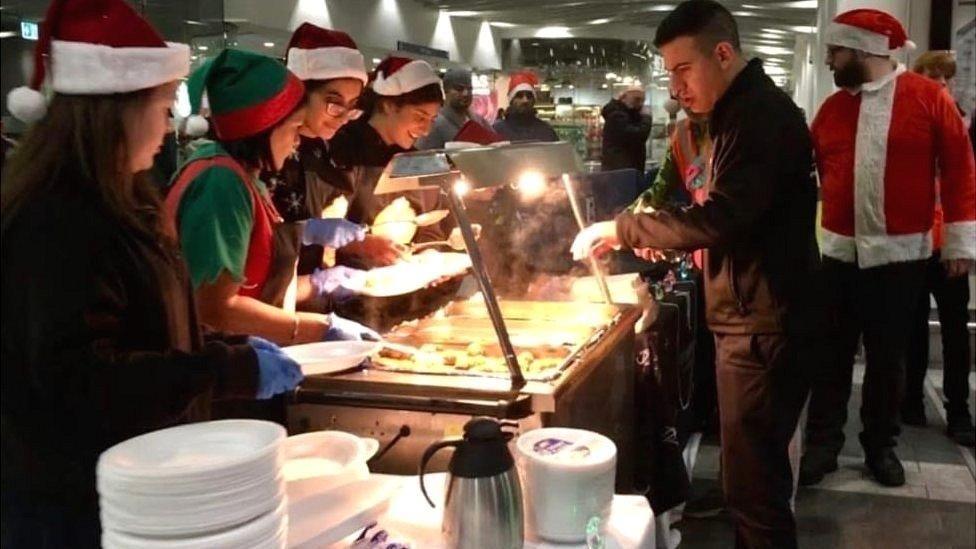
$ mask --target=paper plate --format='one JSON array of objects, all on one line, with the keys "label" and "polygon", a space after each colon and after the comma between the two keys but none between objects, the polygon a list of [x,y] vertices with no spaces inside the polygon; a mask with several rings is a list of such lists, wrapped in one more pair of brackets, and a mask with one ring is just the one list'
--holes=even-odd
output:
[{"label": "paper plate", "polygon": [[367,358],[380,349],[380,343],[369,341],[327,341],[286,347],[282,350],[300,365],[305,376],[336,373],[356,368]]},{"label": "paper plate", "polygon": [[186,425],[160,430],[126,440],[108,449],[99,458],[96,471],[99,477],[110,478],[115,485],[122,486],[129,484],[143,485],[154,483],[164,484],[195,481],[224,477],[230,478],[254,472],[255,464],[266,464],[273,467],[278,463],[277,456],[286,435],[285,428],[272,422],[253,420],[221,420]]}]

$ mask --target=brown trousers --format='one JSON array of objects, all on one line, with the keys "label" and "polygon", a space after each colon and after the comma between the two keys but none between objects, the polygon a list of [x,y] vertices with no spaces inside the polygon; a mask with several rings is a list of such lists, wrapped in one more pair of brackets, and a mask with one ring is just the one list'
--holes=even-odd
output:
[{"label": "brown trousers", "polygon": [[735,527],[737,548],[791,548],[797,546],[795,520],[790,504],[793,488],[793,481],[788,449],[809,389],[807,373],[803,363],[806,353],[797,351],[803,347],[783,334],[715,334],[717,382],[721,429],[722,486]]}]

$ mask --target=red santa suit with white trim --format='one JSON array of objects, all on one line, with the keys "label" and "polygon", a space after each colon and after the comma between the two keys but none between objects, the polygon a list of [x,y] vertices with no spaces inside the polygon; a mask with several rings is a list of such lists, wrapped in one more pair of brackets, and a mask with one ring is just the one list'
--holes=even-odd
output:
[{"label": "red santa suit with white trim", "polygon": [[[867,358],[861,415],[865,427],[860,436],[868,467],[882,484],[900,485],[905,479],[893,451],[898,430],[897,414],[904,386],[904,356],[911,315],[924,284],[925,261],[932,255],[932,230],[937,190],[936,177],[941,178],[941,199],[946,219],[942,259],[976,260],[976,172],[971,144],[952,98],[941,86],[898,65],[889,73],[853,89],[842,89],[825,100],[811,127],[823,198],[822,249],[834,330],[829,339],[835,346],[814,384],[808,429],[808,450],[801,473],[801,483],[811,484],[836,467],[836,456],[842,446],[854,353],[862,334]],[[847,48],[851,55],[887,57],[903,47],[914,48],[896,18],[878,10],[860,9],[839,14],[827,30],[827,46]]]}]

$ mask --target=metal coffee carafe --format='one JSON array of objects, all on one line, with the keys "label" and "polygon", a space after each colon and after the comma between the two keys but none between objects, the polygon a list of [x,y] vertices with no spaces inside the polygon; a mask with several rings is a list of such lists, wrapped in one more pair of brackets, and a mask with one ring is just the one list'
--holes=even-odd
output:
[{"label": "metal coffee carafe", "polygon": [[514,434],[503,431],[499,422],[490,418],[475,418],[465,424],[463,439],[441,441],[430,446],[424,453],[420,466],[421,489],[431,506],[436,507],[427,493],[423,477],[428,462],[437,451],[446,447],[454,447],[455,451],[448,465],[449,473],[445,496],[442,529],[449,547],[477,549],[510,549],[523,547],[523,506],[520,482],[513,458],[507,444]]}]

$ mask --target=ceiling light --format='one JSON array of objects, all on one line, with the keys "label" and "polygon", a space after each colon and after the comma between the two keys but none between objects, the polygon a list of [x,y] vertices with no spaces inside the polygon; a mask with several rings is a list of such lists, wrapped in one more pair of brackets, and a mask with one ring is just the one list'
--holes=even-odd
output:
[{"label": "ceiling light", "polygon": [[571,84],[568,87],[570,90],[575,89],[575,86]]},{"label": "ceiling light", "polygon": [[784,67],[765,65],[764,68],[766,74],[772,76],[786,75],[788,72]]},{"label": "ceiling light", "polygon": [[752,17],[758,15],[754,12],[750,11],[745,11],[739,10],[741,11],[731,11],[732,15],[739,17]]},{"label": "ceiling light", "polygon": [[17,35],[17,33],[13,31],[3,31],[1,32],[0,33],[0,39],[12,37]]},{"label": "ceiling light", "polygon": [[608,89],[608,85],[606,83],[602,83],[600,87],[602,89]]},{"label": "ceiling light", "polygon": [[662,12],[673,11],[677,6],[670,4],[663,4],[661,5],[657,5],[646,8],[645,12],[646,11],[651,12]]},{"label": "ceiling light", "polygon": [[567,38],[572,37],[568,27],[560,26],[549,26],[540,28],[535,32],[534,36],[538,38]]},{"label": "ceiling light", "polygon": [[613,80],[617,78],[617,76],[616,74],[612,72],[608,72],[607,74],[606,72],[605,78],[608,80]]},{"label": "ceiling light", "polygon": [[272,48],[275,46],[274,42],[264,42],[263,45],[267,48]]},{"label": "ceiling light", "polygon": [[792,50],[785,48],[773,46],[767,46],[759,45],[761,46],[756,46],[752,49],[757,53],[772,55],[789,55],[794,53]]},{"label": "ceiling light", "polygon": [[595,19],[588,22],[587,24],[592,25],[602,25],[610,22],[612,20],[609,18],[601,18],[599,19]]},{"label": "ceiling light", "polygon": [[742,4],[741,7],[747,9],[761,9],[764,7],[763,6],[752,4]]},{"label": "ceiling light", "polygon": [[499,28],[512,28],[518,26],[516,25],[511,23],[503,22],[490,22],[489,24],[492,26]]},{"label": "ceiling light", "polygon": [[207,24],[203,22],[195,20],[186,19],[184,22],[190,25],[206,26]]},{"label": "ceiling light", "polygon": [[200,45],[196,48],[200,51],[208,51],[209,47],[204,45]]},{"label": "ceiling light", "polygon": [[372,63],[377,65],[383,61],[379,58],[372,58]]},{"label": "ceiling light", "polygon": [[783,2],[775,4],[775,7],[787,8],[802,9],[814,9],[818,8],[818,0],[800,0],[798,1],[793,1]]},{"label": "ceiling light", "polygon": [[818,28],[815,26],[805,26],[799,25],[801,26],[791,26],[790,29],[794,32],[808,34],[812,34],[817,32]]},{"label": "ceiling light", "polygon": [[448,16],[457,17],[474,17],[479,15],[479,12],[476,11],[460,10],[458,11],[448,11],[446,12]]},{"label": "ceiling light", "polygon": [[762,31],[766,33],[768,33],[780,35],[786,35],[790,33],[788,31],[776,28],[763,28]]}]

